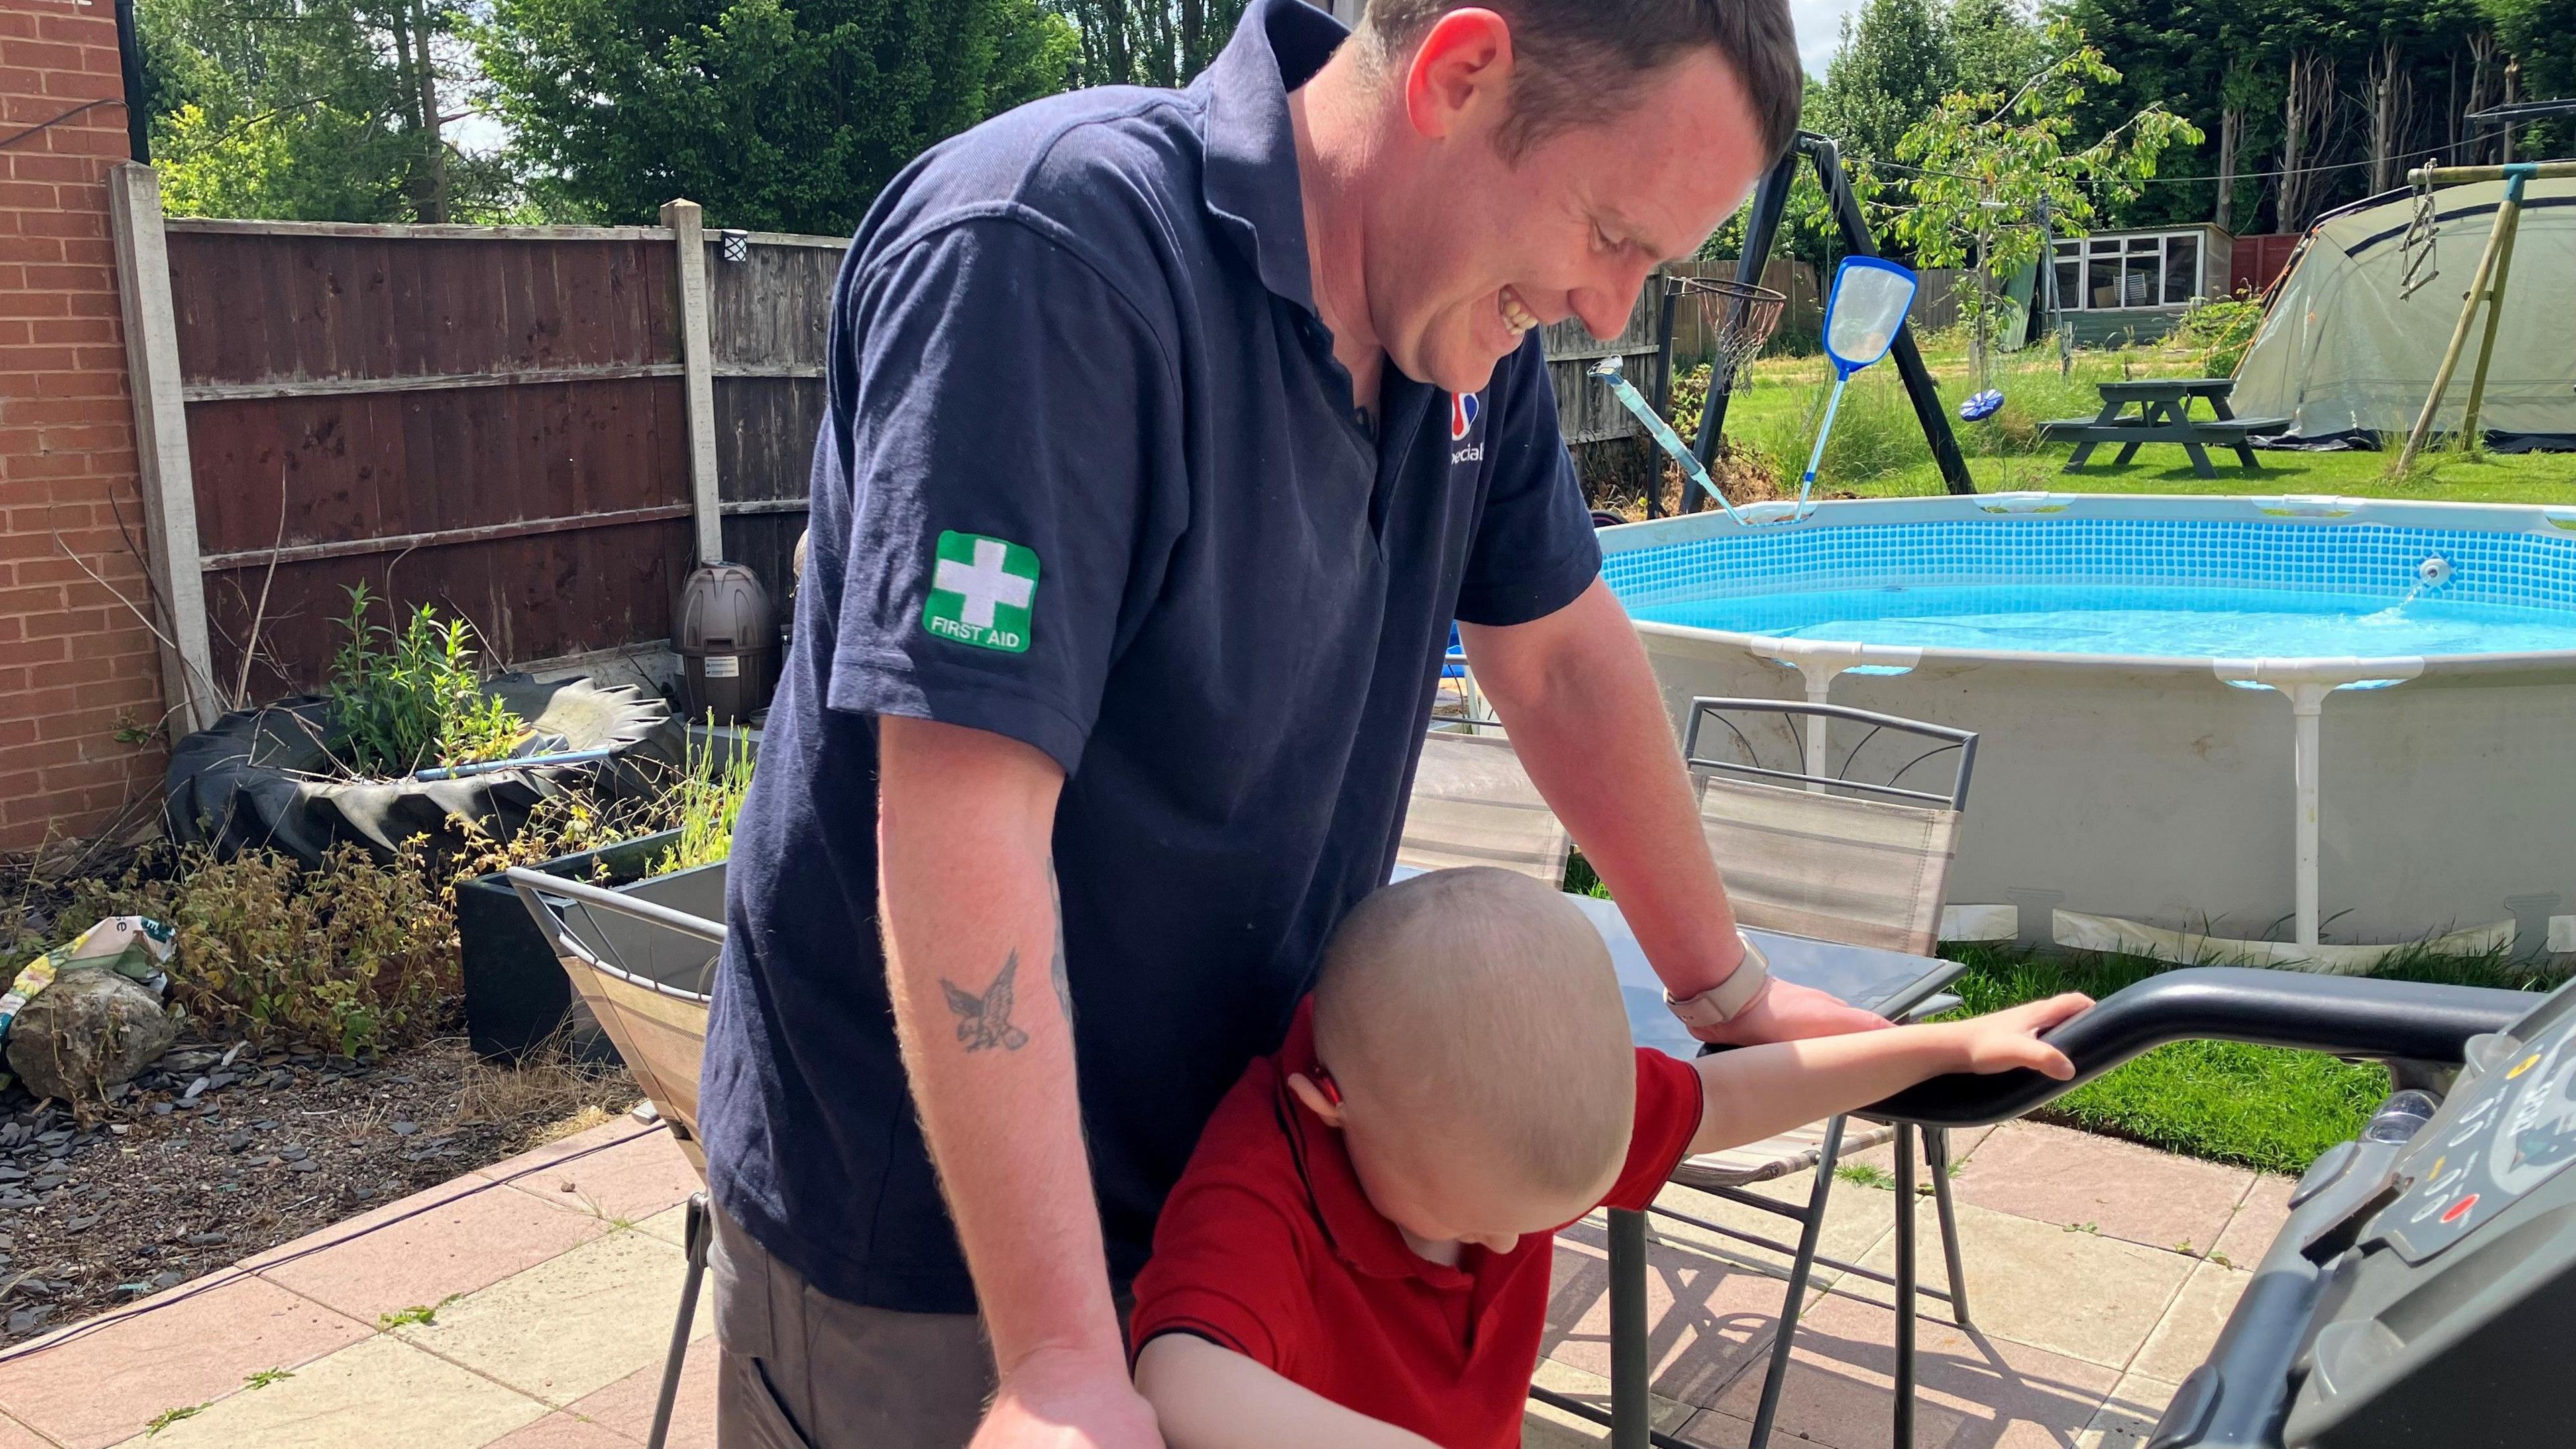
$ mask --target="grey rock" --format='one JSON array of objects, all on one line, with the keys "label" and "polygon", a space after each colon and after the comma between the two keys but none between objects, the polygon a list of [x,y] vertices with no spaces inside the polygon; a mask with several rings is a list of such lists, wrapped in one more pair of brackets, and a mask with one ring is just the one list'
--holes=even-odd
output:
[{"label": "grey rock", "polygon": [[308,1149],[298,1146],[291,1146],[280,1150],[279,1155],[288,1161],[299,1161],[305,1159],[309,1154]]},{"label": "grey rock", "polygon": [[86,1230],[100,1220],[101,1214],[88,1214],[74,1216],[68,1219],[65,1225],[65,1233],[78,1233]]},{"label": "grey rock", "polygon": [[73,1134],[70,1128],[59,1128],[40,1133],[34,1140],[40,1145],[49,1146],[68,1141]]},{"label": "grey rock", "polygon": [[253,1140],[253,1133],[248,1128],[235,1132],[225,1139],[224,1149],[229,1152],[239,1152],[245,1150]]},{"label": "grey rock", "polygon": [[230,1243],[232,1239],[230,1234],[225,1232],[207,1232],[188,1235],[185,1240],[189,1246],[217,1246]]},{"label": "grey rock", "polygon": [[17,1310],[10,1313],[6,1322],[6,1331],[13,1335],[24,1335],[32,1332],[42,1325],[54,1310],[49,1304]]},{"label": "grey rock", "polygon": [[25,1180],[30,1175],[25,1171],[16,1167],[0,1166],[0,1183],[16,1182]]},{"label": "grey rock", "polygon": [[407,1137],[417,1132],[419,1128],[417,1123],[406,1121],[396,1121],[389,1124],[389,1129],[394,1135]]},{"label": "grey rock", "polygon": [[324,1164],[319,1159],[305,1158],[289,1163],[289,1170],[300,1172],[313,1172],[321,1169]]},{"label": "grey rock", "polygon": [[155,1116],[168,1116],[173,1112],[173,1106],[169,1101],[154,1103],[151,1110]]},{"label": "grey rock", "polygon": [[173,1051],[163,1059],[160,1065],[162,1071],[176,1077],[201,1072],[215,1063],[219,1054],[209,1050],[179,1049]]},{"label": "grey rock", "polygon": [[155,1290],[161,1290],[173,1287],[184,1281],[186,1276],[181,1270],[171,1269],[155,1275],[150,1281],[150,1286]]},{"label": "grey rock", "polygon": [[27,1187],[27,1191],[42,1194],[58,1187],[68,1180],[67,1175],[59,1173],[48,1173],[32,1180]]},{"label": "grey rock", "polygon": [[6,1048],[7,1063],[33,1095],[71,1101],[94,1097],[135,1077],[164,1053],[176,1037],[175,1025],[154,993],[110,970],[79,968],[63,971],[56,981],[28,1002],[10,1028]]},{"label": "grey rock", "polygon": [[181,1100],[193,1102],[210,1088],[212,1078],[198,1076],[183,1093]]}]

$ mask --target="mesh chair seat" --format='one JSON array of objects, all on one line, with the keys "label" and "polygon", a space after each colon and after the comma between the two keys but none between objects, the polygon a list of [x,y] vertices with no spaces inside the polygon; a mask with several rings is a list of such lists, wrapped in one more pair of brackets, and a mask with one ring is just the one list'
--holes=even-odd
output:
[{"label": "mesh chair seat", "polygon": [[[1670,1182],[1704,1190],[1766,1182],[1817,1167],[1829,1121],[1819,1121],[1763,1140],[1685,1159],[1670,1175]],[[1853,1123],[1846,1127],[1839,1153],[1846,1155],[1876,1147],[1894,1139],[1894,1125]]]}]

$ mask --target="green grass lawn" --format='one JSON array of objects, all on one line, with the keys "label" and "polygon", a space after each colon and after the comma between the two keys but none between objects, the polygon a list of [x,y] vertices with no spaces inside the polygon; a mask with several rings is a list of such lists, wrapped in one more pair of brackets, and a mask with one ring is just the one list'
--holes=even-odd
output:
[{"label": "green grass lawn", "polygon": [[[2386,1069],[2314,1053],[2225,1042],[2187,1041],[2156,1048],[2059,1098],[2033,1116],[2199,1158],[2291,1174],[2302,1172],[2325,1148],[2357,1136],[2390,1088]],[[1964,1000],[1963,1014],[1980,1014],[2065,991],[2081,991],[2098,999],[2170,967],[2140,958],[2063,956],[1963,946],[1950,953],[1968,966],[1952,989]],[[2375,974],[2391,978],[2535,990],[2557,984],[2554,978],[2492,959],[2420,956],[2393,960]]]},{"label": "green grass lawn", "polygon": [[[2332,494],[2444,501],[2576,503],[2576,454],[2486,455],[2437,454],[2408,481],[2389,477],[2395,450],[2310,453],[2257,450],[2261,474],[2246,474],[2229,453],[2213,451],[2216,479],[2197,479],[2179,446],[2148,444],[2128,467],[2110,466],[2115,449],[2103,449],[2077,474],[2062,471],[2072,446],[2036,442],[2035,425],[2047,419],[2093,415],[2100,406],[2094,383],[2123,377],[2202,376],[2206,363],[2189,349],[2152,347],[2079,352],[2065,377],[2050,346],[1998,359],[1990,377],[2007,399],[1998,416],[1980,423],[1957,422],[1955,406],[1974,391],[1963,346],[1936,333],[1925,348],[1972,475],[1981,491],[2035,490],[2189,494]],[[1936,494],[1945,491],[1892,362],[1855,376],[1842,406],[1816,490],[1822,495],[1875,497]],[[1737,449],[1751,449],[1794,494],[1832,376],[1822,357],[1767,357],[1756,363],[1753,384],[1731,400],[1725,436]]]}]

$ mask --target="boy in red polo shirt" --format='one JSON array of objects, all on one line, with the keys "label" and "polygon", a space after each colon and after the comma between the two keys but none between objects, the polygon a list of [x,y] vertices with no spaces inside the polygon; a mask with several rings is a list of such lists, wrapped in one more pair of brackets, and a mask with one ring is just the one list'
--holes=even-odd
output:
[{"label": "boy in red polo shirt", "polygon": [[1598,1206],[1644,1208],[1683,1157],[1753,1140],[1868,1103],[1935,1074],[2031,1067],[2064,1080],[2072,1065],[2037,1035],[2091,1004],[2072,994],[1973,1020],[1754,1047],[1686,1061],[1634,1046],[1607,950],[1582,914],[1552,889],[1505,871],[1477,869],[1429,873],[1378,891],[1343,923],[1279,1053],[1254,1063],[1216,1111],[1159,1219],[1152,1258],[1135,1283],[1136,1378],[1173,1449],[1510,1449],[1521,1442],[1523,1405],[1544,1330],[1553,1231]]}]

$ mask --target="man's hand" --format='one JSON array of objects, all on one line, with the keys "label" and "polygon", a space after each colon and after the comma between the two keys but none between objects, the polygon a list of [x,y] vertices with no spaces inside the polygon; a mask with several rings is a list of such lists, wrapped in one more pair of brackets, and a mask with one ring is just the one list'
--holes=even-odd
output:
[{"label": "man's hand", "polygon": [[1153,1408],[1134,1390],[1122,1359],[1039,1349],[1002,1375],[997,1395],[971,1445],[971,1449],[1164,1449]]},{"label": "man's hand", "polygon": [[1893,1024],[1875,1013],[1850,1005],[1824,991],[1773,978],[1750,1006],[1733,1020],[1692,1033],[1699,1039],[1723,1045],[1744,1045],[1828,1036],[1886,1028]]}]

